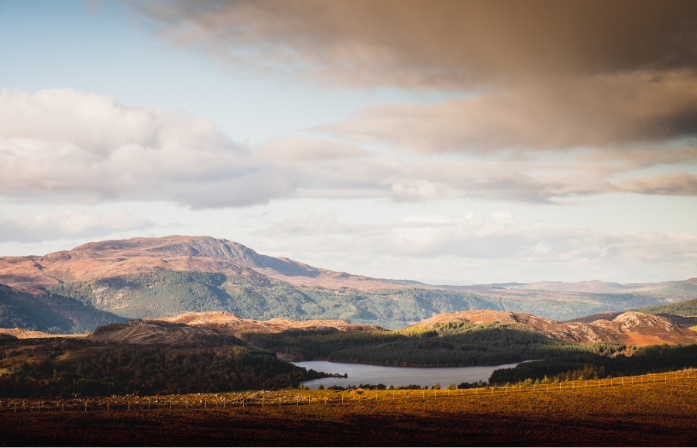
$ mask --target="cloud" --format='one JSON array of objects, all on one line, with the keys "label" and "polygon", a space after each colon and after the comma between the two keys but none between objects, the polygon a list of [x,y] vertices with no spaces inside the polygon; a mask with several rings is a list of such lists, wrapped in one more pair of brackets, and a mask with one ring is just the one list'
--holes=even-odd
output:
[{"label": "cloud", "polygon": [[241,66],[246,64],[297,72],[336,84],[368,86],[384,85],[414,87],[454,88],[505,82],[512,77],[586,74],[591,75],[641,71],[688,69],[697,68],[695,49],[697,41],[697,6],[691,1],[674,1],[660,4],[650,1],[620,1],[614,2],[570,0],[561,3],[553,0],[477,2],[473,1],[363,0],[342,3],[306,0],[289,3],[271,0],[250,2],[228,1],[193,3],[183,0],[141,3],[131,2],[134,11],[156,32],[178,45],[195,47]]},{"label": "cloud", "polygon": [[[582,279],[597,278],[610,279],[616,274],[615,281],[623,277],[627,281],[689,277],[693,276],[697,260],[697,234],[677,234],[665,232],[612,233],[573,227],[553,227],[525,220],[509,212],[503,211],[492,213],[469,213],[456,217],[441,215],[412,215],[399,222],[380,224],[341,222],[331,215],[318,215],[306,212],[274,224],[256,233],[263,238],[257,245],[264,246],[293,258],[324,267],[335,266],[338,258],[344,270],[371,275],[389,275],[414,278],[440,278],[444,275],[453,276],[460,266],[468,270],[461,272],[461,278],[475,278],[477,282],[516,278],[528,281],[550,278]],[[398,270],[390,270],[392,265],[399,266]]]},{"label": "cloud", "polygon": [[65,89],[52,89],[32,94],[3,90],[0,96],[0,193],[17,197],[37,198],[50,196],[83,201],[124,200],[164,200],[195,206],[245,205],[267,201],[271,198],[283,196],[288,189],[287,183],[276,175],[274,167],[251,159],[249,149],[234,142],[218,130],[214,124],[182,112],[174,113],[119,104],[112,98]]},{"label": "cloud", "polygon": [[516,148],[550,149],[655,142],[696,137],[697,129],[697,4],[689,1],[654,2],[650,1],[559,1],[551,0],[478,2],[443,0],[392,0],[337,2],[303,0],[290,3],[274,1],[227,1],[195,3],[179,0],[130,4],[146,26],[175,45],[194,48],[239,68],[337,86],[360,88],[382,86],[479,92],[478,98],[432,105],[380,105],[368,108],[347,121],[320,128],[325,131],[359,141],[384,141],[416,151],[481,151]]},{"label": "cloud", "polygon": [[[695,153],[693,147],[647,153],[622,151],[570,153],[550,160],[537,156],[454,159],[426,153],[407,157],[387,151],[366,149],[357,144],[319,138],[307,138],[290,135],[273,139],[256,148],[235,143],[208,121],[180,112],[175,113],[120,104],[112,98],[65,89],[41,91],[34,93],[3,91],[0,95],[0,195],[13,201],[102,202],[129,201],[164,201],[196,208],[241,207],[281,199],[306,198],[386,198],[399,202],[470,198],[552,204],[560,199],[621,191],[637,193],[676,195],[696,194],[685,174],[666,175],[658,181],[632,177],[632,170],[657,165],[694,163]],[[416,126],[406,126],[404,134],[418,139]],[[612,178],[622,173],[624,181],[613,183]],[[423,126],[429,126],[425,116]]]},{"label": "cloud", "polygon": [[660,195],[691,196],[697,195],[697,175],[682,172],[652,176],[634,177],[618,182],[618,189],[629,192],[645,194]]},{"label": "cloud", "polygon": [[152,227],[154,223],[128,212],[111,213],[107,214],[90,210],[66,210],[68,211],[52,212],[37,214],[22,213],[14,214],[0,214],[0,243],[14,242],[25,243],[64,239],[79,238],[105,237],[118,232],[133,231],[141,231]]},{"label": "cloud", "polygon": [[365,157],[369,155],[368,151],[354,145],[340,142],[335,142],[324,139],[313,139],[300,137],[289,135],[268,141],[257,150],[257,155],[262,159],[272,161],[297,162],[333,160],[358,157]]},{"label": "cloud", "polygon": [[671,73],[658,82],[645,76],[620,75],[549,82],[544,85],[523,86],[501,92],[482,94],[472,98],[435,104],[380,104],[361,110],[345,121],[316,127],[315,131],[359,142],[381,142],[413,151],[428,152],[460,151],[478,153],[515,149],[552,150],[579,147],[621,147],[631,144],[657,143],[697,136],[697,78],[690,73]]}]

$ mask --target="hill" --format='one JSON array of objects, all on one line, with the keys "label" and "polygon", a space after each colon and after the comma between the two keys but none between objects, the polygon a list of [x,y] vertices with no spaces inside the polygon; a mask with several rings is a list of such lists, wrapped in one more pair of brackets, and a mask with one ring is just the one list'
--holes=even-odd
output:
[{"label": "hill", "polygon": [[545,335],[551,338],[571,342],[593,343],[598,342],[616,342],[624,344],[641,346],[656,344],[697,343],[697,334],[664,317],[634,312],[627,312],[615,316],[612,321],[602,319],[589,323],[572,321],[564,323],[524,313],[516,313],[485,310],[477,310],[438,315],[414,325],[414,327],[431,328],[438,324],[442,324],[454,322],[467,322],[476,324],[489,323],[498,323],[519,326],[528,330]]},{"label": "hill", "polygon": [[43,288],[37,288],[19,289],[0,284],[0,328],[21,328],[50,333],[83,333],[110,322],[123,322],[127,319],[103,310],[99,310],[78,300],[50,292]]},{"label": "hill", "polygon": [[232,336],[222,334],[209,328],[195,327],[180,323],[145,320],[132,320],[125,323],[114,323],[101,326],[85,338],[90,341],[109,342],[144,345],[163,344],[174,346],[189,346],[196,347],[222,345],[245,345],[242,341]]},{"label": "hill", "polygon": [[297,387],[300,382],[322,377],[327,375],[295,366],[277,357],[274,353],[250,347],[233,336],[219,334],[212,330],[173,323],[153,321],[131,321],[126,323],[111,324],[98,328],[91,336],[79,338],[17,339],[11,336],[0,339],[0,349],[3,354],[0,365],[0,397],[71,397],[75,394],[86,396],[107,396],[113,394],[142,394],[216,392],[245,389]]},{"label": "hill", "polygon": [[638,308],[635,311],[651,314],[663,314],[683,316],[697,316],[697,298],[693,299],[671,304]]},{"label": "hill", "polygon": [[464,366],[518,362],[528,359],[577,357],[581,355],[602,353],[609,354],[620,352],[630,346],[643,346],[659,344],[697,344],[697,334],[664,318],[632,312],[623,314],[610,321],[597,321],[591,324],[579,323],[563,323],[527,314],[485,310],[476,310],[438,315],[403,330],[350,332],[323,331],[307,332],[294,330],[277,333],[241,333],[242,338],[257,346],[292,356],[299,360],[322,360],[405,366]]},{"label": "hill", "polygon": [[158,320],[169,322],[180,323],[195,327],[200,327],[214,329],[219,333],[239,337],[244,333],[276,333],[293,330],[314,331],[383,331],[381,327],[373,325],[358,325],[339,320],[320,320],[298,321],[276,318],[265,321],[260,321],[240,318],[232,313],[224,312],[208,312],[198,313],[192,312],[169,318],[163,318]]}]

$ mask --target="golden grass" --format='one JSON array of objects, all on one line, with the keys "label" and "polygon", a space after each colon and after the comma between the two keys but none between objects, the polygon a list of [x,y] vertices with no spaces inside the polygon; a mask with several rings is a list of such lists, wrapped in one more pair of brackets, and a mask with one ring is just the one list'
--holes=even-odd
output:
[{"label": "golden grass", "polygon": [[90,445],[116,444],[217,445],[438,445],[693,445],[697,437],[697,408],[695,402],[697,370],[621,378],[611,380],[571,382],[540,387],[485,389],[453,391],[369,391],[347,392],[290,390],[258,393],[183,395],[152,397],[120,397],[58,401],[4,399],[0,407],[0,441],[9,445],[45,444]]}]

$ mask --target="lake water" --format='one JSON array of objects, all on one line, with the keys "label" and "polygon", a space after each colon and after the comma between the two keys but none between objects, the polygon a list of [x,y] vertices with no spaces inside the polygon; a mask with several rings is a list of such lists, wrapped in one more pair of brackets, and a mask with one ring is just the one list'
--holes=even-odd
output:
[{"label": "lake water", "polygon": [[444,389],[450,383],[459,384],[463,382],[487,381],[495,369],[515,367],[518,363],[495,366],[449,367],[394,367],[320,361],[307,361],[294,363],[295,365],[309,369],[331,373],[348,374],[348,378],[325,378],[309,381],[304,384],[312,389],[316,389],[320,383],[327,387],[334,385],[345,387],[349,385],[370,384],[377,384],[381,383],[387,386],[392,385],[396,387],[414,384],[431,387],[438,382]]}]

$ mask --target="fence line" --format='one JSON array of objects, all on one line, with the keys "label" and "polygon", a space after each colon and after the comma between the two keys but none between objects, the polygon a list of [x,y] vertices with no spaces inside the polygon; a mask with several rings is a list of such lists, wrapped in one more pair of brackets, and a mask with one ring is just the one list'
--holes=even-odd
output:
[{"label": "fence line", "polygon": [[433,395],[427,394],[422,389],[422,396],[410,394],[413,390],[396,389],[372,390],[354,394],[353,399],[342,394],[338,398],[316,397],[300,392],[293,396],[259,398],[256,403],[249,396],[229,394],[208,394],[204,396],[190,396],[179,399],[168,397],[105,397],[54,401],[23,399],[0,399],[0,412],[60,412],[73,411],[90,412],[109,411],[199,409],[206,410],[219,409],[234,410],[237,403],[239,409],[245,409],[251,405],[266,406],[346,406],[350,404],[359,405],[380,401],[390,402],[412,400],[430,400],[478,397],[486,400],[490,395],[523,393],[538,394],[592,388],[637,386],[646,384],[665,383],[682,384],[691,379],[697,379],[697,369],[686,369],[681,371],[606,379],[592,380],[577,380],[555,383],[520,385],[494,385],[490,387],[448,390],[433,390]]}]

